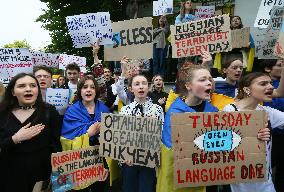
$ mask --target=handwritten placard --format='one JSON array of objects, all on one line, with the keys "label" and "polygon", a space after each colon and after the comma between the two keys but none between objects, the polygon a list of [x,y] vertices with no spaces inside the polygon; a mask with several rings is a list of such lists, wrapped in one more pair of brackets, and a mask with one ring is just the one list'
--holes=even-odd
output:
[{"label": "handwritten placard", "polygon": [[66,151],[58,153],[53,153],[51,157],[52,173],[52,187],[53,191],[65,191],[80,187],[84,187],[89,185],[103,178],[104,171],[103,157],[99,157],[99,150],[98,146],[90,146],[92,147],[82,148],[82,149]]},{"label": "handwritten placard", "polygon": [[271,18],[270,20],[272,29],[275,30],[280,30],[280,29],[282,25],[282,20],[284,11],[284,7],[273,7],[271,11]]},{"label": "handwritten placard", "polygon": [[34,66],[45,65],[49,67],[56,68],[60,67],[59,66],[59,54],[45,53],[46,52],[37,51],[33,51],[32,54],[32,58],[34,65]]},{"label": "handwritten placard", "polygon": [[33,69],[32,55],[31,54],[28,49],[24,48],[0,48],[0,77],[5,79],[6,78],[11,78],[15,76],[16,74],[24,72],[25,73],[32,73]]},{"label": "handwritten placard", "polygon": [[260,59],[277,59],[277,57],[272,53],[274,53],[274,49],[279,35],[279,30],[272,30],[270,25],[268,28],[264,29],[259,28],[256,30],[254,40],[255,44],[255,48],[256,52],[255,56],[259,58]]},{"label": "handwritten placard", "polygon": [[172,38],[172,57],[174,58],[189,57],[187,56],[201,55],[201,51],[206,51],[210,53],[222,52],[226,52],[232,50],[231,39],[230,20],[229,15],[224,15],[201,20],[174,25],[170,25]]},{"label": "handwritten placard", "polygon": [[160,0],[156,1],[153,1],[153,16],[158,16],[168,14],[172,14],[173,10],[173,0]]},{"label": "handwritten placard", "polygon": [[99,39],[101,40],[101,45],[112,44],[112,30],[110,16],[109,12],[101,12],[97,13],[91,13],[72,16],[70,16],[66,17],[66,21],[68,28],[69,33],[72,39],[73,44],[75,48],[90,47],[92,43],[96,42],[98,38]]},{"label": "handwritten placard", "polygon": [[112,24],[114,34],[113,35],[113,46],[109,47],[105,47],[104,54],[104,61],[120,61],[123,56],[127,56],[128,58],[135,59],[148,59],[153,57],[153,37],[152,32],[153,28],[152,23],[152,18],[146,17],[148,18],[142,18],[116,22]]},{"label": "handwritten placard", "polygon": [[276,57],[284,58],[284,21],[282,18],[282,25],[281,29],[279,33],[279,36],[276,43],[274,51],[274,55],[278,56]]},{"label": "handwritten placard", "polygon": [[130,160],[136,165],[144,166],[153,168],[160,165],[160,150],[161,134],[162,122],[156,119],[147,117],[143,117],[129,116],[114,114],[108,114],[104,113],[102,116],[102,124],[100,142],[100,155],[121,161]]},{"label": "handwritten placard", "polygon": [[228,184],[242,182],[258,182],[265,181],[267,176],[266,171],[266,150],[265,143],[257,139],[257,133],[261,128],[265,127],[265,111],[245,111],[243,112],[229,112],[207,113],[176,113],[171,115],[172,127],[172,137],[174,153],[174,183],[176,188],[216,185]]},{"label": "handwritten placard", "polygon": [[196,6],[195,16],[200,19],[208,18],[213,17],[214,17],[215,13],[215,6]]},{"label": "handwritten placard", "polygon": [[254,27],[265,28],[267,28],[270,22],[270,18],[271,10],[273,7],[273,6],[277,6],[282,7],[284,6],[284,1],[282,0],[262,0],[258,11],[256,19],[254,25]]},{"label": "handwritten placard", "polygon": [[245,28],[232,30],[231,33],[232,48],[236,48],[249,47],[250,43],[250,28],[248,27]]},{"label": "handwritten placard", "polygon": [[65,70],[67,65],[71,63],[76,63],[80,68],[81,72],[85,73],[86,71],[86,59],[85,57],[81,57],[77,56],[64,54],[60,54],[59,57],[59,69],[61,69]]},{"label": "handwritten placard", "polygon": [[56,107],[56,108],[60,115],[64,115],[64,114],[66,110],[69,105],[69,90],[67,89],[59,89],[47,88],[46,95],[46,102]]}]

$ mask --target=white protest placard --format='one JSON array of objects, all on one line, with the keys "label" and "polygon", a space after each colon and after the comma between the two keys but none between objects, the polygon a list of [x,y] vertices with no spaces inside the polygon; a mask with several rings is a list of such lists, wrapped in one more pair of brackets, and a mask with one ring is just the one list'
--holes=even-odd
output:
[{"label": "white protest placard", "polygon": [[156,1],[153,1],[153,16],[157,16],[167,14],[172,14],[173,12],[173,0],[160,0]]},{"label": "white protest placard", "polygon": [[99,139],[100,141],[100,145],[99,152],[101,156],[108,157],[124,162],[126,160],[131,160],[134,165],[138,165],[143,166],[154,168],[160,165],[160,150],[161,138],[162,122],[154,118],[137,116],[128,116],[124,115],[103,113],[101,122],[102,124],[100,132],[101,135]]},{"label": "white protest placard", "polygon": [[256,19],[254,25],[254,27],[265,28],[267,28],[270,22],[270,14],[273,7],[274,6],[278,6],[283,7],[284,5],[284,0],[262,0],[258,11]]},{"label": "white protest placard", "polygon": [[120,61],[123,56],[126,56],[131,59],[149,59],[153,57],[153,26],[151,17],[144,17],[146,18],[141,18],[122,21],[112,23],[113,31],[113,45],[111,46],[105,47],[104,52],[104,61]]},{"label": "white protest placard", "polygon": [[86,58],[84,57],[77,56],[64,54],[60,54],[59,57],[59,69],[61,69],[65,70],[66,66],[71,63],[75,63],[80,67],[80,71],[84,73],[86,72]]},{"label": "white protest placard", "polygon": [[69,105],[69,89],[59,89],[47,88],[46,95],[46,103],[48,103],[56,107],[56,108],[60,115],[62,115],[64,114],[66,110]]},{"label": "white protest placard", "polygon": [[31,54],[28,49],[24,48],[0,48],[0,77],[5,79],[14,77],[16,74],[21,73],[32,73],[33,69],[32,55]]},{"label": "white protest placard", "polygon": [[109,12],[100,12],[96,13],[92,13],[70,16],[66,17],[66,21],[68,28],[69,33],[72,39],[73,44],[75,48],[90,47],[91,47],[91,43],[93,43],[97,41],[97,39],[100,39],[101,43],[99,44],[103,45],[112,44],[112,30],[110,16]]},{"label": "white protest placard", "polygon": [[214,16],[215,14],[215,6],[196,6],[195,16],[200,19],[205,18],[209,18]]},{"label": "white protest placard", "polygon": [[57,54],[47,53],[39,51],[33,51],[32,54],[32,59],[34,63],[34,66],[45,65],[49,67],[56,68],[58,68],[59,64],[59,54]]}]

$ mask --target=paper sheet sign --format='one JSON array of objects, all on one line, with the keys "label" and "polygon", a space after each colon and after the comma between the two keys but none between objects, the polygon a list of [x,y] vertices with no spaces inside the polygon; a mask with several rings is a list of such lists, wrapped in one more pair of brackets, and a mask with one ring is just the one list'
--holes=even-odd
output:
[{"label": "paper sheet sign", "polygon": [[171,115],[172,139],[174,154],[174,183],[176,188],[204,186],[228,184],[242,182],[256,182],[265,181],[267,176],[266,171],[266,151],[265,142],[258,140],[257,135],[258,131],[265,126],[265,111],[243,111],[241,112],[229,112],[207,113],[176,113]]},{"label": "paper sheet sign", "polygon": [[113,46],[105,47],[104,54],[104,61],[120,61],[124,55],[131,59],[148,59],[153,57],[153,37],[152,32],[153,28],[152,23],[152,18],[146,17],[148,18],[142,18],[123,21],[112,23],[113,31]]},{"label": "paper sheet sign", "polygon": [[64,54],[60,54],[59,59],[59,69],[61,69],[65,70],[67,65],[71,63],[76,63],[80,68],[81,72],[85,73],[86,71],[86,58],[84,57],[77,56]]},{"label": "paper sheet sign", "polygon": [[56,108],[60,115],[64,115],[64,114],[66,110],[69,105],[69,89],[59,89],[47,88],[46,95],[46,102],[56,107]]},{"label": "paper sheet sign", "polygon": [[281,29],[279,33],[279,36],[276,43],[274,51],[274,55],[275,55],[283,59],[284,59],[284,21],[282,18],[282,25]]},{"label": "paper sheet sign", "polygon": [[284,11],[284,7],[273,7],[271,11],[271,18],[270,20],[272,29],[275,30],[279,30],[281,28],[282,24],[282,20]]},{"label": "paper sheet sign", "polygon": [[59,66],[59,54],[45,53],[46,52],[37,51],[33,51],[32,54],[32,59],[34,63],[34,66],[45,65],[49,67],[56,68],[60,67]]},{"label": "paper sheet sign", "polygon": [[213,17],[215,14],[215,6],[196,6],[195,16],[200,19]]},{"label": "paper sheet sign", "polygon": [[178,58],[199,55],[201,55],[201,51],[206,51],[210,53],[223,52],[227,52],[232,49],[231,40],[230,20],[229,15],[223,15],[206,19],[189,22],[181,24],[173,25],[170,26],[171,30],[172,56],[174,58]]},{"label": "paper sheet sign", "polygon": [[250,43],[250,28],[248,27],[245,28],[232,30],[231,33],[232,48],[236,48],[249,47]]},{"label": "paper sheet sign", "polygon": [[6,78],[11,78],[18,74],[19,73],[32,73],[33,69],[32,55],[31,54],[28,49],[24,48],[0,48],[0,77],[5,79]]},{"label": "paper sheet sign", "polygon": [[153,1],[153,16],[158,16],[168,14],[172,14],[173,10],[173,0],[160,0],[156,1]]},{"label": "paper sheet sign", "polygon": [[144,166],[153,168],[160,165],[160,152],[161,136],[162,122],[156,119],[147,117],[128,116],[115,114],[108,114],[104,113],[102,116],[102,123],[100,133],[100,155],[121,161],[130,160],[136,165]]},{"label": "paper sheet sign", "polygon": [[101,45],[112,44],[112,32],[110,16],[109,12],[99,12],[97,13],[91,13],[72,16],[70,16],[66,17],[66,21],[68,28],[69,33],[72,39],[73,44],[75,48],[90,47],[91,47],[91,43],[93,43],[97,42],[97,38],[101,40]]},{"label": "paper sheet sign", "polygon": [[104,171],[103,157],[99,157],[99,150],[98,146],[90,146],[92,147],[82,148],[82,149],[66,151],[57,153],[53,153],[51,157],[52,173],[52,187],[53,191],[65,191],[80,187],[87,186],[103,178]]},{"label": "paper sheet sign", "polygon": [[275,6],[283,7],[284,5],[284,0],[262,0],[258,11],[256,19],[254,25],[254,27],[265,28],[267,28],[270,22],[270,17],[271,9]]},{"label": "paper sheet sign", "polygon": [[272,53],[274,53],[274,49],[279,35],[279,30],[272,30],[270,25],[267,27],[269,28],[263,29],[258,28],[255,34],[254,40],[255,44],[256,56],[257,57],[260,59],[279,59]]}]

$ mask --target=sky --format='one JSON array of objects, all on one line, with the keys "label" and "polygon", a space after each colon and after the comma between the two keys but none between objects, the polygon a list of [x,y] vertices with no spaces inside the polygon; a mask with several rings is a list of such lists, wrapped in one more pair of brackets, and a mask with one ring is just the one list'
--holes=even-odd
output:
[{"label": "sky", "polygon": [[42,23],[35,22],[36,18],[43,13],[42,9],[46,7],[45,3],[43,3],[39,0],[0,0],[0,23],[1,27],[0,32],[0,48],[5,44],[14,42],[16,40],[22,40],[26,39],[29,44],[31,45],[32,49],[38,50],[43,47],[49,44],[51,40],[47,30],[46,30],[41,27]]}]

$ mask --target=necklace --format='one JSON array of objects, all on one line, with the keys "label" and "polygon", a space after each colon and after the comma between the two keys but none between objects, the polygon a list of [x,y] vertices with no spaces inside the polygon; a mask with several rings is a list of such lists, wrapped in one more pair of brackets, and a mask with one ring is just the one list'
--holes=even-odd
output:
[{"label": "necklace", "polygon": [[27,110],[35,108],[35,106],[33,105],[29,106],[18,106],[18,108],[23,110]]}]

